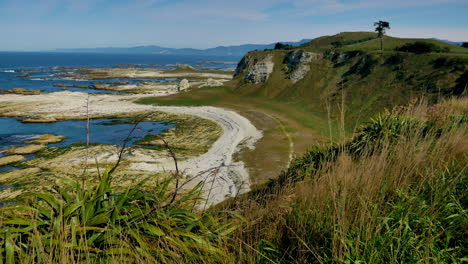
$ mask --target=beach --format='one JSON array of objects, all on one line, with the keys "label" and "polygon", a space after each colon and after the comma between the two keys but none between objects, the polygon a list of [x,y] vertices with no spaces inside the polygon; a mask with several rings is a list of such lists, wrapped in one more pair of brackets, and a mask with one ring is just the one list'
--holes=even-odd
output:
[{"label": "beach", "polygon": [[[86,118],[86,112],[91,118],[102,117],[110,117],[125,114],[151,112],[165,112],[175,114],[193,115],[215,122],[222,127],[222,134],[205,154],[185,160],[180,161],[178,165],[180,170],[184,173],[184,180],[190,182],[184,186],[188,188],[196,186],[199,182],[203,182],[203,197],[207,200],[207,204],[215,204],[249,190],[250,186],[249,174],[243,162],[234,160],[234,155],[243,148],[254,148],[255,144],[262,136],[262,132],[255,128],[250,121],[233,111],[215,107],[188,107],[154,106],[137,104],[133,101],[146,96],[141,94],[127,95],[113,95],[105,94],[93,95],[85,93],[65,91],[38,95],[20,95],[10,94],[0,95],[1,115],[6,116],[26,116],[25,121],[44,122],[51,122],[59,120],[78,119]],[[136,151],[133,155],[130,167],[137,171],[158,172],[174,170],[174,164],[172,159],[168,157],[163,157],[156,163],[152,162],[153,157],[145,155]],[[106,157],[108,162],[116,160],[118,155],[114,154]]]}]

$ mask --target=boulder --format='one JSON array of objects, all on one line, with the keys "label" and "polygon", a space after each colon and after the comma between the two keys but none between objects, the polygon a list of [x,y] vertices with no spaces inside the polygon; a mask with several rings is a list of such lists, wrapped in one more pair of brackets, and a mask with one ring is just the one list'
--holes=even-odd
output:
[{"label": "boulder", "polygon": [[187,79],[183,79],[178,83],[177,88],[177,90],[180,91],[190,88],[190,84],[188,80]]}]

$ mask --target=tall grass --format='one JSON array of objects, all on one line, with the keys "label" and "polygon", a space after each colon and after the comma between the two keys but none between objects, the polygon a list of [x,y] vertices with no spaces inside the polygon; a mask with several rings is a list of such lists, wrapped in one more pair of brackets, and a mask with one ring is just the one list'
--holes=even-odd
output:
[{"label": "tall grass", "polygon": [[52,191],[34,194],[18,204],[0,209],[0,263],[259,263],[459,263],[467,261],[468,216],[467,211],[468,117],[468,98],[448,100],[441,104],[430,107],[422,103],[396,109],[391,113],[375,118],[357,130],[351,141],[336,145],[314,147],[305,155],[294,160],[289,169],[263,187],[201,213],[194,209],[199,200],[200,188],[182,192],[174,191],[175,177],[160,180],[149,188],[146,183],[149,178],[123,191],[112,185],[112,175],[106,172],[95,185],[87,181],[85,185],[69,179],[62,179],[63,183]]},{"label": "tall grass", "polygon": [[214,263],[229,259],[226,253],[221,250],[225,236],[235,227],[230,223],[221,223],[216,212],[200,214],[193,210],[194,205],[199,199],[199,187],[178,196],[174,201],[172,178],[162,180],[150,188],[144,186],[148,179],[122,192],[117,192],[116,187],[111,185],[110,173],[105,173],[98,184],[92,184],[88,181],[84,188],[79,182],[62,178],[63,184],[50,193],[36,193],[17,205],[2,208],[0,216],[0,257],[1,263],[114,263],[118,262],[131,263]]},{"label": "tall grass", "polygon": [[[249,201],[250,206],[243,210],[249,225],[234,233],[239,248],[245,243],[239,257],[243,262],[289,263],[455,263],[466,261],[467,250],[466,243],[468,216],[466,210],[468,202],[466,194],[468,179],[466,170],[468,145],[466,112],[468,108],[467,99],[455,99],[434,107],[419,104],[373,120],[360,129],[351,142],[343,145],[324,148],[317,147],[301,158],[273,184],[268,185],[265,190],[256,192],[255,202]],[[257,210],[260,206],[266,209]]]}]

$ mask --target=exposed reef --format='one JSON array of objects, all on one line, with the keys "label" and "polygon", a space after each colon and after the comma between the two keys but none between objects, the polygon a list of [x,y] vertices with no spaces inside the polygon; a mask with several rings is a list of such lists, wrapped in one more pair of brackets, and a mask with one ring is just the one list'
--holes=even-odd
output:
[{"label": "exposed reef", "polygon": [[20,155],[14,155],[10,156],[0,157],[0,166],[4,166],[13,163],[25,160],[26,158],[24,156]]}]

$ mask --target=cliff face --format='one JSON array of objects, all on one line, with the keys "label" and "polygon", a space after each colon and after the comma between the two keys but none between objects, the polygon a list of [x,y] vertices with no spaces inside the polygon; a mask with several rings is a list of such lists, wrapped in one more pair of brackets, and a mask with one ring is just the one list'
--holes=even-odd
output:
[{"label": "cliff face", "polygon": [[468,70],[468,59],[456,55],[446,54],[416,54],[397,52],[388,52],[384,53],[360,50],[341,51],[343,50],[297,48],[293,50],[270,50],[250,52],[239,63],[234,79],[237,80],[236,91],[242,94],[251,94],[255,96],[262,96],[283,101],[298,102],[317,111],[325,111],[325,104],[335,106],[345,93],[349,120],[361,120],[385,109],[391,109],[396,105],[407,104],[411,99],[423,96],[434,102],[445,96],[461,95],[466,88],[466,77]]},{"label": "cliff face", "polygon": [[[275,65],[273,61],[273,54],[269,53],[261,55],[249,53],[244,56],[238,65],[234,77],[244,75],[242,80],[253,84],[264,83],[269,79],[270,75],[273,71]],[[305,77],[310,70],[310,62],[323,59],[323,54],[310,52],[301,49],[292,51],[285,56],[283,63],[289,73],[288,74],[288,79],[296,82]]]},{"label": "cliff face", "polygon": [[266,82],[273,71],[274,64],[272,60],[274,55],[268,54],[261,59],[255,58],[248,55],[244,56],[240,63],[239,63],[235,73],[235,77],[241,74],[245,71],[247,71],[247,73],[243,79],[244,80],[253,84],[262,83]]},{"label": "cliff face", "polygon": [[286,66],[290,72],[288,78],[294,82],[296,82],[304,78],[310,70],[310,63],[314,60],[318,60],[323,58],[323,54],[319,53],[315,53],[309,52],[302,50],[296,50],[287,54],[283,62]]}]

